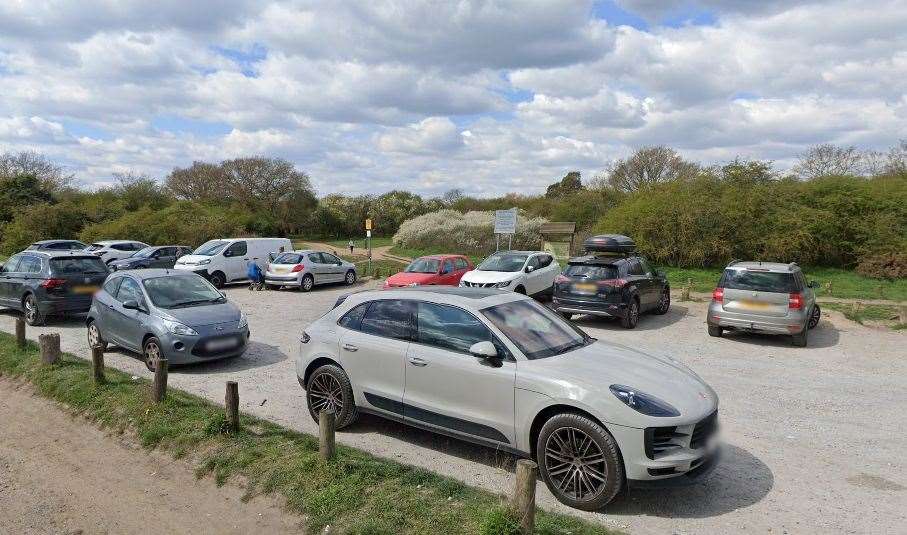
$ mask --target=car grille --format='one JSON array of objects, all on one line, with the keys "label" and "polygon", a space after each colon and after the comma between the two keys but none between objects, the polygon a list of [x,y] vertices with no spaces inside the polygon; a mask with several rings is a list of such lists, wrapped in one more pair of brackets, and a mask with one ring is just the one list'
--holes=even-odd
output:
[{"label": "car grille", "polygon": [[475,283],[464,281],[463,282],[464,287],[485,288],[492,288],[496,287],[497,283]]},{"label": "car grille", "polygon": [[704,447],[709,438],[717,431],[718,423],[718,419],[717,410],[695,425],[692,434],[690,447],[693,449],[698,449]]}]

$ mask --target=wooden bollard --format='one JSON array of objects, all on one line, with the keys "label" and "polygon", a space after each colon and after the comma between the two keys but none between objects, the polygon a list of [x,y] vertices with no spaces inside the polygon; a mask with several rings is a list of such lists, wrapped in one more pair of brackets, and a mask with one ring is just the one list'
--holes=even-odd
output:
[{"label": "wooden bollard", "polygon": [[907,324],[907,305],[900,305],[899,308],[899,323],[903,324]]},{"label": "wooden bollard", "polygon": [[239,404],[238,383],[234,381],[227,381],[226,385],[225,400],[226,419],[229,430],[233,433],[237,433],[239,430]]},{"label": "wooden bollard", "polygon": [[525,534],[534,534],[535,508],[536,482],[538,475],[538,466],[535,462],[528,459],[520,459],[516,465],[516,475],[514,491],[512,499],[512,504],[520,523],[520,533]]},{"label": "wooden bollard", "polygon": [[152,388],[152,401],[155,403],[160,403],[165,399],[167,386],[168,364],[168,360],[165,358],[159,358],[156,363]]},{"label": "wooden bollard", "polygon": [[51,333],[47,334],[39,334],[39,343],[42,363],[48,365],[56,363],[60,356],[60,333]]},{"label": "wooden bollard", "polygon": [[23,317],[17,317],[15,323],[15,332],[17,347],[21,349],[26,346],[26,325],[25,321]]},{"label": "wooden bollard", "polygon": [[91,359],[92,379],[95,384],[103,384],[106,380],[104,372],[104,366],[105,368],[103,350],[99,347],[93,347],[91,351]]},{"label": "wooden bollard", "polygon": [[332,460],[335,455],[335,412],[332,410],[324,410],[319,413],[319,450],[321,458],[326,461]]}]

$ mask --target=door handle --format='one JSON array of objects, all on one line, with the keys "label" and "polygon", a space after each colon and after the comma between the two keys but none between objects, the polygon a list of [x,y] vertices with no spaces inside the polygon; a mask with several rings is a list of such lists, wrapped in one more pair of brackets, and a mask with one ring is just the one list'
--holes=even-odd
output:
[{"label": "door handle", "polygon": [[343,349],[347,351],[354,352],[358,350],[357,346],[350,344],[346,343],[341,346],[342,348]]},{"label": "door handle", "polygon": [[410,364],[414,365],[415,366],[422,367],[427,366],[428,362],[421,358],[415,357],[410,357],[409,360]]},{"label": "door handle", "polygon": [[115,308],[114,305],[108,305],[108,308],[112,310]]}]

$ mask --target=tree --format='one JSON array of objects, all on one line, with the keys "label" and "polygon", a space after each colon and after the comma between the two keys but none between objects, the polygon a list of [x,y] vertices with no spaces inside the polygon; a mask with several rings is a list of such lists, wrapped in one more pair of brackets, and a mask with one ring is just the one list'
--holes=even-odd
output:
[{"label": "tree", "polygon": [[684,160],[675,150],[664,146],[650,146],[641,148],[628,158],[624,160],[618,160],[609,167],[608,178],[609,184],[616,189],[627,192],[632,192],[644,187],[660,183],[693,178],[698,174],[701,168],[698,164]]},{"label": "tree", "polygon": [[548,198],[557,198],[567,196],[585,189],[582,183],[580,171],[570,171],[560,181],[548,186],[545,196]]},{"label": "tree", "polygon": [[772,162],[755,160],[750,161],[746,160],[742,160],[738,157],[732,161],[722,166],[714,166],[707,171],[719,177],[722,181],[751,185],[768,183],[778,179],[777,173],[773,170],[773,166]]},{"label": "tree", "polygon": [[809,180],[824,176],[835,175],[847,175],[858,176],[862,174],[864,162],[864,155],[854,146],[841,147],[831,144],[820,144],[810,148],[799,156],[798,163],[792,168],[792,172],[798,177],[805,180]]},{"label": "tree", "polygon": [[124,208],[129,211],[133,211],[143,207],[148,207],[154,209],[160,209],[166,207],[171,200],[164,188],[158,182],[146,175],[130,172],[125,173],[115,173],[114,177],[118,183],[114,188],[115,194],[122,200]]},{"label": "tree", "polygon": [[41,180],[36,175],[25,173],[16,173],[10,176],[0,176],[0,221],[9,221],[22,209],[37,203],[49,203],[52,199],[51,193],[45,188]]},{"label": "tree", "polygon": [[70,186],[74,178],[72,174],[65,171],[63,167],[49,160],[42,154],[32,151],[24,151],[17,153],[5,153],[0,156],[0,178],[18,175],[27,175],[34,176],[41,184],[44,189],[52,193],[56,193]]},{"label": "tree", "polygon": [[198,161],[194,161],[189,168],[174,168],[166,180],[166,187],[179,199],[203,202],[220,201],[229,198],[228,183],[228,177],[222,165]]},{"label": "tree", "polygon": [[449,190],[442,195],[441,200],[445,207],[449,207],[453,205],[465,197],[462,189],[458,188],[453,189]]},{"label": "tree", "polygon": [[228,188],[236,200],[255,209],[264,209],[274,213],[279,207],[280,201],[285,199],[293,193],[303,191],[314,192],[308,177],[304,172],[296,170],[292,163],[280,158],[248,157],[224,161],[221,166],[226,178]]}]

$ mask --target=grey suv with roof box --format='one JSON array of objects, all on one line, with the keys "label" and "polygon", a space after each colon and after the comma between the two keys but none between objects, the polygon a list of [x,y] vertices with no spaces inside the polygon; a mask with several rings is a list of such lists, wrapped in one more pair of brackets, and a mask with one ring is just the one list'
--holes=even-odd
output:
[{"label": "grey suv with roof box", "polygon": [[23,311],[27,323],[31,325],[42,325],[46,316],[83,313],[89,310],[93,293],[97,291],[109,273],[107,268],[99,258],[84,252],[41,250],[43,251],[27,250],[13,256],[3,266],[0,276],[0,305]]},{"label": "grey suv with roof box", "polygon": [[742,262],[734,261],[726,267],[715,290],[708,310],[707,321],[709,335],[720,337],[724,330],[737,330],[762,333],[790,335],[795,346],[803,347],[807,345],[808,331],[817,325],[821,316],[820,308],[816,301],[813,289],[819,285],[815,282],[807,282],[800,268],[796,263]]}]

